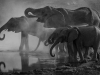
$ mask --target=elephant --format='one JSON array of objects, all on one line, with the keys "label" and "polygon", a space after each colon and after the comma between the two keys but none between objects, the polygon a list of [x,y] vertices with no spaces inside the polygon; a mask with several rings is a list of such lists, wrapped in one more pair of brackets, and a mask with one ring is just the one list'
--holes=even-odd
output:
[{"label": "elephant", "polygon": [[[76,54],[77,56],[77,52],[78,52],[80,57],[80,61],[84,61],[84,59],[81,52],[81,48],[87,48],[92,47],[94,51],[94,52],[93,56],[91,60],[93,61],[97,61],[97,52],[99,47],[100,39],[100,29],[96,26],[84,26],[80,27],[73,27],[68,29],[68,28],[65,29],[64,27],[64,29],[59,35],[59,37],[58,35],[50,50],[50,54],[52,55],[52,50],[58,43],[67,42],[67,44],[71,43],[72,44],[71,47],[73,44],[73,49],[71,50],[72,52],[70,53],[73,53],[74,59],[74,61],[77,61]],[[87,51],[89,50],[87,49],[86,49]]]},{"label": "elephant", "polygon": [[[12,17],[0,28],[0,32],[2,32],[4,30],[12,31],[16,33],[22,32],[21,33],[21,41],[20,45],[19,50],[22,51],[24,44],[27,50],[29,50],[28,38],[28,34],[33,35],[36,33],[36,30],[38,26],[37,24],[38,24],[35,20],[33,23],[33,19],[31,23],[30,19],[26,18],[28,17],[22,16],[20,17]],[[5,33],[4,36],[5,38]],[[39,40],[40,42],[40,39]]]},{"label": "elephant", "polygon": [[[60,27],[60,28],[56,28],[56,30],[49,37],[44,43],[45,46],[47,46],[54,43],[58,37],[62,33],[63,30],[70,27]],[[62,44],[63,46],[62,48],[65,47],[66,51],[63,51],[64,49],[61,49],[61,46],[60,49],[59,48],[60,52],[66,52],[67,55],[69,53],[70,46],[69,45],[63,42],[63,43],[61,43],[60,46]],[[55,55],[52,55],[52,53],[50,53],[51,56],[54,57]],[[69,54],[69,59],[72,56]],[[69,47],[67,48],[67,46]],[[69,61],[71,61],[70,59]],[[70,28],[71,28],[71,27]],[[57,45],[56,45],[57,46]],[[68,49],[69,48],[69,49]],[[68,50],[68,51],[67,51]],[[68,53],[67,52],[68,52]]]},{"label": "elephant", "polygon": [[99,26],[100,22],[100,18],[98,12],[94,10],[89,8],[90,7],[81,7],[74,10],[63,8],[55,8],[50,6],[46,6],[41,8],[36,9],[32,8],[26,8],[24,12],[25,16],[29,18],[33,18],[36,17],[38,18],[37,21],[40,22],[44,23],[44,27],[50,28],[55,27],[53,28],[64,27],[68,26],[66,27],[73,26],[78,26],[82,25],[87,24],[90,26],[92,25]]}]

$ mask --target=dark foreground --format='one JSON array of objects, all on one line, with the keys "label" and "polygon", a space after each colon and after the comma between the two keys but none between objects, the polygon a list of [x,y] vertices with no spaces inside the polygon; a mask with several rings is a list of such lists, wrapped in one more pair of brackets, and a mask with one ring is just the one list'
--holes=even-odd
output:
[{"label": "dark foreground", "polygon": [[[16,60],[14,60],[18,63],[21,62],[21,68],[19,67],[15,68],[17,67],[11,67],[14,69],[9,69],[9,66],[7,70],[8,71],[4,71],[0,70],[3,72],[0,72],[0,75],[100,75],[100,61],[96,62],[79,63],[74,63],[71,65],[70,63],[69,65],[65,63],[61,63],[66,61],[63,60],[65,59],[59,58],[60,59],[56,60],[55,59],[50,57],[49,54],[40,52],[34,53],[30,52],[32,53],[26,53],[12,52],[1,52],[2,54],[4,53],[4,55],[8,55],[6,54],[11,53],[10,56],[12,53],[15,54],[13,53],[18,54],[19,54],[20,58],[20,59],[19,61],[16,55],[15,58],[16,56]],[[6,63],[4,64],[9,64],[9,63],[4,61],[0,58],[0,62],[2,60],[4,62]],[[33,61],[33,59],[30,58],[33,58],[36,57]],[[36,58],[39,60],[35,60]],[[31,60],[31,64],[29,64],[30,62]],[[9,60],[11,59],[6,58]],[[14,65],[16,65],[15,63]],[[14,61],[13,62],[14,64]],[[17,65],[18,67],[18,64]]]}]

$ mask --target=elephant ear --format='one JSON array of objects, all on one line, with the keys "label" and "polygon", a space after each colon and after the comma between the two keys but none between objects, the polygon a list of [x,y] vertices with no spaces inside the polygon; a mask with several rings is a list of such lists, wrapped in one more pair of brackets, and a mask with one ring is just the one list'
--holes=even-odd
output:
[{"label": "elephant ear", "polygon": [[64,15],[59,11],[57,9],[50,6],[46,6],[45,9],[45,11],[48,15],[48,17],[53,15],[60,14],[64,19]]},{"label": "elephant ear", "polygon": [[77,28],[75,26],[74,29],[73,27],[69,33],[68,38],[68,42],[71,42],[78,38],[79,32]]},{"label": "elephant ear", "polygon": [[50,16],[54,14],[55,12],[54,13],[54,8],[50,6],[46,6],[45,9],[46,15],[47,13],[49,17]]}]

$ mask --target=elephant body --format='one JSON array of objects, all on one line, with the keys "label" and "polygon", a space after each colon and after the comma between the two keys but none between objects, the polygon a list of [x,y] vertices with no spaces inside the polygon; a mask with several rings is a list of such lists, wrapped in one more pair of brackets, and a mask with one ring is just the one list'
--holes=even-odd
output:
[{"label": "elephant body", "polygon": [[[89,26],[89,27],[80,27],[78,29],[79,30],[79,37],[75,40],[75,44],[77,48],[74,48],[78,50],[79,53],[81,51],[80,45],[82,45],[83,48],[86,48],[87,51],[84,51],[87,52],[86,54],[88,54],[87,50],[88,51],[89,47],[92,47],[94,49],[94,54],[92,60],[97,60],[96,56],[97,57],[97,51],[99,47],[99,43],[100,43],[100,29],[98,27],[95,27],[95,26]],[[83,58],[80,53],[80,55],[81,60],[83,60]]]},{"label": "elephant body", "polygon": [[[68,26],[66,27],[73,26],[78,26],[82,25],[87,24],[90,26],[92,25],[99,26],[100,22],[99,14],[97,13],[98,12],[87,7],[81,7],[74,10],[67,9],[63,8],[56,8],[48,6],[44,6],[46,7],[36,9],[32,8],[27,8],[25,11],[25,16],[30,18],[32,17],[36,17],[38,18],[37,21],[40,22],[44,23],[44,26],[50,28],[55,27],[53,28],[64,27]],[[30,11],[32,14],[29,14]]]},{"label": "elephant body", "polygon": [[[81,27],[73,27],[68,29],[67,27],[65,30],[65,26],[63,30],[59,35],[60,36],[56,36],[59,37],[54,40],[56,40],[53,44],[50,50],[50,54],[52,55],[52,49],[59,43],[67,42],[67,43],[69,46],[68,47],[70,47],[70,48],[68,48],[68,50],[71,55],[75,57],[73,57],[75,62],[76,60],[77,62],[77,56],[76,58],[77,54],[78,51],[80,58],[81,61],[85,60],[84,59],[82,55],[81,50],[82,48],[86,48],[87,51],[84,51],[88,53],[88,48],[91,47],[93,48],[94,52],[92,59],[93,60],[97,60],[97,56],[95,55],[97,55],[97,51],[99,46],[100,40],[100,29],[98,27],[94,26],[83,26]],[[72,47],[71,47],[70,46],[74,46]]]},{"label": "elephant body", "polygon": [[[22,51],[25,44],[26,49],[29,50],[28,38],[28,34],[35,36],[35,34],[37,30],[38,27],[39,29],[39,26],[42,27],[44,26],[40,25],[39,24],[41,23],[37,23],[34,19],[30,19],[24,16],[20,16],[22,17],[14,17],[9,19],[7,23],[6,23],[0,28],[0,32],[2,32],[4,30],[12,31],[16,33],[22,32],[21,33],[21,41],[19,49],[20,50]],[[5,37],[5,33],[4,35],[3,39]],[[33,23],[33,21],[34,21],[34,22]]]},{"label": "elephant body", "polygon": [[[56,28],[56,30],[48,38],[44,43],[45,46],[47,46],[54,43],[55,41],[57,39],[60,33],[64,30],[64,27]],[[67,50],[67,46],[66,43],[60,43],[60,44],[58,44],[58,46],[60,46],[59,49],[61,51],[59,53],[63,53],[63,52],[66,53],[67,51],[65,51],[65,49]],[[52,57],[54,57],[54,55],[52,55],[51,51],[50,54]],[[65,27],[65,29],[69,27]],[[64,47],[66,48],[64,49]],[[57,45],[56,45],[57,46]]]}]

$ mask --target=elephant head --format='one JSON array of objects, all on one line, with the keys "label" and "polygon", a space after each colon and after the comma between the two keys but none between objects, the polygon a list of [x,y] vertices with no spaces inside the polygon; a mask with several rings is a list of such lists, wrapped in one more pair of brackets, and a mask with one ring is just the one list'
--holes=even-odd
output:
[{"label": "elephant head", "polygon": [[26,17],[22,16],[20,17],[13,17],[8,20],[0,29],[0,33],[4,30],[12,31],[16,33],[21,32],[23,24],[27,22],[25,22]]},{"label": "elephant head", "polygon": [[53,44],[58,37],[59,35],[63,30],[64,29],[69,28],[67,27],[59,27],[61,28],[57,28],[48,38],[44,43],[45,46],[48,46],[49,44]]},{"label": "elephant head", "polygon": [[[50,6],[46,6],[42,8],[39,8],[39,9],[34,9],[34,8],[27,8],[24,13],[26,17],[28,17],[28,18],[37,17],[38,19],[37,20],[38,22],[41,22],[46,24],[44,24],[44,27],[53,28],[53,27],[55,28],[58,27],[60,25],[63,26],[65,22],[64,15],[61,12]],[[29,13],[29,12],[31,12]],[[32,13],[30,14],[30,13]]]},{"label": "elephant head", "polygon": [[55,41],[51,47],[50,50],[50,54],[52,57],[56,56],[52,54],[52,51],[53,49],[57,44],[67,42],[69,44],[74,41],[74,40],[78,38],[79,33],[77,28],[75,27],[71,28],[64,28],[60,34],[59,33],[59,37],[58,35]]}]

